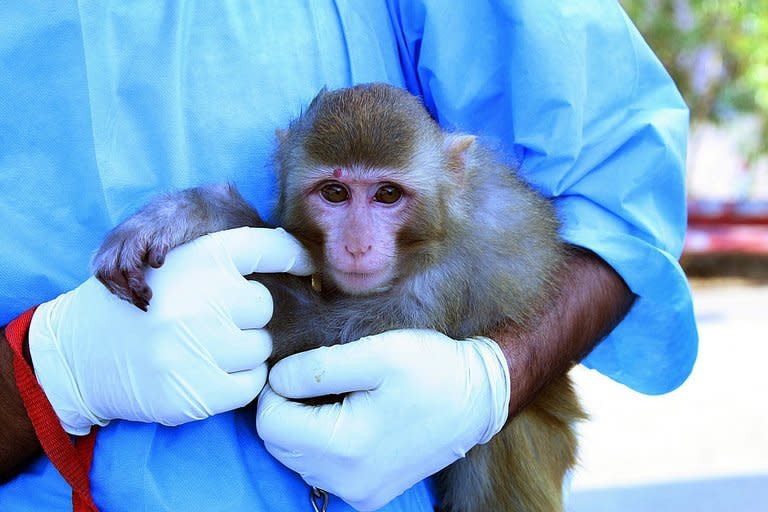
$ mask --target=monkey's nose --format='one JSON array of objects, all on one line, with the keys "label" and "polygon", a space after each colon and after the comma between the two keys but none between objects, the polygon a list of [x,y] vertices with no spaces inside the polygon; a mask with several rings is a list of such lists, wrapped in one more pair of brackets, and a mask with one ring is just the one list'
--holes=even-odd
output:
[{"label": "monkey's nose", "polygon": [[345,245],[345,250],[354,258],[359,258],[371,251],[373,245],[361,246],[355,246]]}]

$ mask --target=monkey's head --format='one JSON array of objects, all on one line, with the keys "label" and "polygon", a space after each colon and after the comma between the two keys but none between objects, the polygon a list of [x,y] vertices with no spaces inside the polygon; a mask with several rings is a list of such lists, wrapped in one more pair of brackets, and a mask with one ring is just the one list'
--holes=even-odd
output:
[{"label": "monkey's head", "polygon": [[332,91],[322,90],[299,118],[292,122],[287,130],[278,132],[279,143],[275,161],[281,185],[278,213],[281,224],[308,246],[323,277],[323,282],[345,293],[358,295],[369,294],[389,289],[400,279],[438,260],[452,237],[458,236],[466,224],[468,201],[464,199],[463,189],[469,167],[466,162],[474,137],[450,135],[443,132],[418,99],[405,91],[385,84],[373,84]]}]

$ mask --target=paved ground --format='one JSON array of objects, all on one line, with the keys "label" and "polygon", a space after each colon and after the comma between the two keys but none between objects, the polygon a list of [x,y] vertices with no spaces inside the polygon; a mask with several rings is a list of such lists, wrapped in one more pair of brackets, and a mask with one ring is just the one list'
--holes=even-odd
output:
[{"label": "paved ground", "polygon": [[755,285],[723,280],[694,282],[693,290],[700,337],[699,359],[690,379],[675,392],[659,397],[645,397],[616,384],[594,372],[579,368],[574,377],[593,420],[582,427],[581,466],[575,476],[569,510],[573,512],[619,511],[624,512],[768,512],[768,330],[768,285]]}]

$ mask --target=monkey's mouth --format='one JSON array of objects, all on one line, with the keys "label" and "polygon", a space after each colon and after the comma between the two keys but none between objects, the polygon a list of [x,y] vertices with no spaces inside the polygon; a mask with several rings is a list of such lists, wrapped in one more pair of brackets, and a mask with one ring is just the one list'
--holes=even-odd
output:
[{"label": "monkey's mouth", "polygon": [[333,279],[338,287],[347,294],[362,295],[379,292],[388,289],[391,281],[390,271],[386,269],[370,272],[355,272],[332,269]]}]

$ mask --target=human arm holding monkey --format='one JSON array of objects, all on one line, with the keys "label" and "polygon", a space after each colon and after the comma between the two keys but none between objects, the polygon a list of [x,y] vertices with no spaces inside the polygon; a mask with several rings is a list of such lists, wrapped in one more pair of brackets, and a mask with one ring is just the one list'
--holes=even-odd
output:
[{"label": "human arm holding monkey", "polygon": [[[85,436],[93,425],[104,425],[115,419],[178,425],[246,405],[257,396],[267,377],[266,361],[272,349],[272,339],[263,327],[272,315],[272,300],[264,286],[241,276],[255,272],[290,272],[306,274],[311,268],[305,252],[294,239],[281,230],[241,228],[201,238],[170,255],[163,271],[147,276],[157,294],[153,310],[144,314],[116,297],[93,277],[72,291],[38,307],[33,316],[25,349],[29,354],[26,364],[34,363],[35,374],[64,429],[72,435]],[[7,406],[2,409],[2,433],[8,440],[0,450],[0,475],[6,480],[24,462],[39,453],[39,446],[17,392],[8,341],[2,338],[0,399]]]}]

